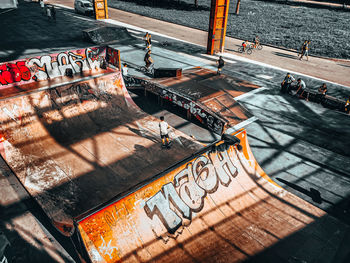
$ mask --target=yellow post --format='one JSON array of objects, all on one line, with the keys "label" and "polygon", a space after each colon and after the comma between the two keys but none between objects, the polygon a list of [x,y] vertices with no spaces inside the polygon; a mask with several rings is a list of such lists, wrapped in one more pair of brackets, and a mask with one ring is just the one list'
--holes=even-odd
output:
[{"label": "yellow post", "polygon": [[108,19],[108,7],[107,0],[94,0],[95,20],[101,19]]}]

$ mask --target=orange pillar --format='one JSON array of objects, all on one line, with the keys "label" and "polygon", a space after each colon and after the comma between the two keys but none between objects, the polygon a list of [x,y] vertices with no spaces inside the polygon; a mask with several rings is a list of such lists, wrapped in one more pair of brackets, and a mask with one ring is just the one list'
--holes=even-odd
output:
[{"label": "orange pillar", "polygon": [[95,20],[101,19],[108,19],[108,7],[107,0],[94,0]]},{"label": "orange pillar", "polygon": [[229,10],[229,0],[211,0],[211,6],[209,26],[208,34],[207,49],[207,54],[212,54],[220,52],[223,52],[226,32],[228,12]]},{"label": "orange pillar", "polygon": [[235,14],[238,15],[239,13],[240,4],[241,0],[238,0],[237,2]]}]

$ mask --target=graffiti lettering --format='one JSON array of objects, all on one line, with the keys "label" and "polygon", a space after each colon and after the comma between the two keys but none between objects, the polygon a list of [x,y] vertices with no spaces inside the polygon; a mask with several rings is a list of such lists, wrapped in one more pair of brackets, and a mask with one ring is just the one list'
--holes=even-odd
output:
[{"label": "graffiti lettering", "polygon": [[29,80],[30,78],[30,70],[25,65],[25,61],[18,61],[16,64],[10,63],[0,65],[0,83],[3,85],[12,84],[10,83],[18,82],[22,80]]},{"label": "graffiti lettering", "polygon": [[112,256],[113,251],[118,249],[116,248],[118,247],[112,246],[111,247],[111,242],[112,240],[109,241],[108,244],[107,244],[102,236],[100,236],[102,240],[102,243],[100,247],[98,248],[100,252],[104,255],[108,255],[110,258],[110,259],[114,258]]},{"label": "graffiti lettering", "polygon": [[52,78],[64,76],[67,68],[72,69],[73,73],[79,73],[83,71],[99,69],[106,53],[105,48],[90,48],[79,50],[64,52],[58,54],[46,55],[39,57],[31,58],[23,61],[19,61],[10,63],[0,64],[0,81],[1,85],[7,85],[23,81],[27,82],[45,80]]},{"label": "graffiti lettering", "polygon": [[162,190],[160,191],[147,201],[144,208],[147,215],[152,219],[154,215],[157,215],[167,229],[169,233],[173,234],[182,224],[182,220],[180,216],[174,211],[176,209],[171,209],[171,204],[179,211],[180,211],[185,218],[190,219],[191,217],[191,213],[190,209],[184,202],[180,197],[176,191],[174,185],[171,183],[167,183],[169,184],[163,185]]},{"label": "graffiti lettering", "polygon": [[58,106],[59,105],[61,104],[65,106],[74,103],[76,103],[78,99],[81,102],[92,100],[96,100],[100,99],[94,94],[94,90],[86,83],[83,83],[79,84],[73,85],[63,89],[64,88],[59,88],[51,89],[49,90],[50,98],[54,104]]},{"label": "graffiti lettering", "polygon": [[176,94],[171,91],[167,90],[162,87],[157,85],[157,84],[145,81],[141,83],[145,88],[145,89],[157,94],[162,98],[183,108],[187,110],[201,122],[205,125],[211,130],[217,133],[217,134],[221,134],[224,126],[224,122],[216,117],[211,113],[204,110],[201,106],[196,104],[195,102],[182,96]]},{"label": "graffiti lettering", "polygon": [[[158,192],[152,197],[145,202],[144,210],[149,218],[155,223],[155,215],[165,227],[169,234],[174,234],[179,227],[184,225],[183,220],[185,219],[192,220],[192,215],[201,211],[204,206],[205,195],[216,192],[220,184],[226,187],[231,183],[232,179],[237,176],[238,171],[230,159],[226,150],[220,153],[208,153],[197,158],[184,169],[174,176],[173,183],[169,183],[163,186],[161,191]],[[162,236],[162,234],[155,230],[155,226],[152,226],[153,233]]]}]

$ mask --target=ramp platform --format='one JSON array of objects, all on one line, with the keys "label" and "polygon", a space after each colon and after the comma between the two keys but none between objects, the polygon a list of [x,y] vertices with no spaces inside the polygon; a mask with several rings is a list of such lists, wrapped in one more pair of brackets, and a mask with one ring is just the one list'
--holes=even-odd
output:
[{"label": "ramp platform", "polygon": [[193,116],[209,129],[218,134],[222,134],[226,128],[234,126],[254,116],[234,98],[261,87],[248,82],[223,75],[217,75],[215,71],[199,67],[183,71],[182,76],[177,77],[146,80],[141,84],[145,90],[150,92],[169,102],[188,110],[188,116]]}]

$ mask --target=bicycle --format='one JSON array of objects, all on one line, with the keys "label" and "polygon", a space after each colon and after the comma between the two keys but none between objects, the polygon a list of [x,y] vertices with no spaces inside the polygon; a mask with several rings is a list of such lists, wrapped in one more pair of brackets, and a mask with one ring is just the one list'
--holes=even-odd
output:
[{"label": "bicycle", "polygon": [[260,43],[256,44],[252,43],[254,44],[250,44],[250,47],[252,50],[256,48],[256,49],[261,50],[263,49],[263,47]]},{"label": "bicycle", "polygon": [[153,75],[154,73],[154,63],[152,63],[149,67],[143,66],[140,67],[140,71],[141,71],[146,74],[150,74]]},{"label": "bicycle", "polygon": [[252,52],[252,50],[251,45],[248,45],[245,50],[244,52],[243,46],[241,46],[238,48],[238,52],[240,53],[244,53],[245,51],[249,56]]}]

